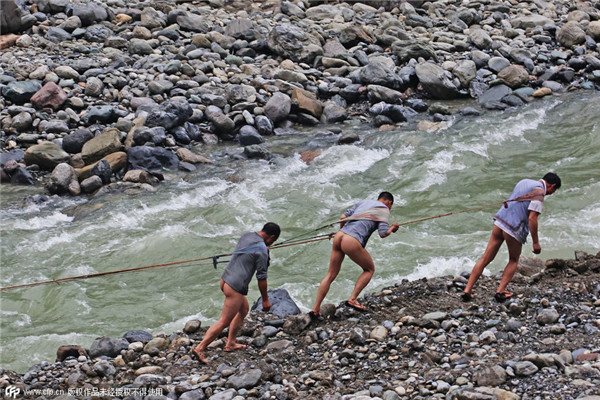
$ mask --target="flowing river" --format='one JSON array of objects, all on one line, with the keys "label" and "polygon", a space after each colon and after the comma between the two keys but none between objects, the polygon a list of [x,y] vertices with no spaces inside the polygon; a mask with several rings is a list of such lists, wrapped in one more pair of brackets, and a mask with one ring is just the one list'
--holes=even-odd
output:
[{"label": "flowing river", "polygon": [[[232,251],[241,233],[259,230],[267,220],[281,224],[283,240],[310,231],[335,219],[356,202],[387,190],[396,196],[391,220],[399,222],[500,202],[509,195],[515,183],[524,177],[539,179],[549,170],[559,174],[564,186],[547,199],[540,220],[541,259],[572,258],[574,249],[597,253],[600,249],[600,99],[598,92],[578,92],[538,100],[520,109],[460,119],[447,129],[432,133],[401,128],[381,131],[355,121],[341,126],[344,132],[357,131],[362,140],[352,145],[336,145],[337,137],[322,128],[267,138],[266,145],[276,157],[272,160],[232,160],[242,149],[231,144],[201,149],[217,161],[190,174],[173,173],[151,193],[111,195],[92,200],[53,197],[45,203],[22,202],[27,195],[41,192],[39,188],[1,186],[1,286],[5,286],[202,257]],[[54,360],[59,345],[78,344],[88,348],[98,336],[122,336],[127,330],[142,329],[154,334],[181,331],[187,320],[199,318],[206,327],[220,315],[223,298],[218,281],[225,263],[214,270],[211,261],[1,292],[0,366],[23,373],[35,363]],[[385,240],[373,235],[367,247],[376,262],[376,274],[364,293],[373,292],[402,280],[457,274],[471,269],[487,244],[497,206],[407,225]],[[271,251],[269,288],[285,287],[303,311],[311,309],[319,283],[327,271],[331,243],[326,240]],[[346,260],[325,301],[337,303],[347,299],[360,268]],[[503,268],[508,257],[504,247],[485,273],[493,273]],[[308,164],[300,160],[300,151],[320,148],[321,154]],[[248,296],[251,304],[260,296],[254,279]],[[523,255],[533,257],[530,241],[523,248]]]}]

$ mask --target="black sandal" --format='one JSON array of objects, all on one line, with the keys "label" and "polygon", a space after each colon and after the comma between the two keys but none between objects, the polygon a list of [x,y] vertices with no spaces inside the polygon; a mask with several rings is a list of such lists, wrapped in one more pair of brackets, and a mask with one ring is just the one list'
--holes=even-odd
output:
[{"label": "black sandal", "polygon": [[470,292],[468,293],[464,292],[461,296],[462,301],[465,302],[470,302],[474,297]]},{"label": "black sandal", "polygon": [[506,302],[505,301],[513,296],[513,294],[505,291],[506,292],[497,292],[495,293],[494,298],[497,302],[502,303]]}]

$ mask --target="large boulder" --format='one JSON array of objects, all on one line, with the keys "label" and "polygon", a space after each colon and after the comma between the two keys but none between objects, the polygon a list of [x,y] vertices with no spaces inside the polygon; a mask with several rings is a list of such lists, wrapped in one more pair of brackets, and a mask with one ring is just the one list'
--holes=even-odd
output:
[{"label": "large boulder", "polygon": [[67,93],[58,85],[56,83],[49,81],[38,91],[32,96],[30,100],[33,105],[38,108],[50,107],[55,110],[58,110],[64,103],[68,97]]},{"label": "large boulder", "polygon": [[43,170],[52,171],[58,164],[70,161],[70,155],[63,150],[60,146],[52,142],[42,142],[42,143],[29,147],[24,154],[24,158],[26,165],[31,165],[36,164]]},{"label": "large boulder", "polygon": [[14,0],[2,0],[1,3],[2,9],[2,13],[0,13],[0,25],[2,28],[2,34],[12,33],[16,33],[21,31],[21,12],[18,6]]},{"label": "large boulder", "polygon": [[586,37],[585,31],[581,28],[577,22],[573,21],[569,21],[560,29],[556,32],[556,37],[560,44],[565,47],[569,48],[585,43]]},{"label": "large boulder", "polygon": [[285,94],[280,92],[276,92],[269,100],[264,107],[264,114],[275,123],[285,120],[288,116],[290,112],[292,102],[289,96]]},{"label": "large boulder", "polygon": [[456,98],[460,95],[459,90],[451,78],[451,74],[435,64],[427,62],[423,62],[416,66],[415,71],[420,82],[424,89],[432,96],[437,99],[452,99]]},{"label": "large boulder", "polygon": [[317,56],[322,55],[323,51],[319,39],[308,31],[287,23],[283,23],[275,26],[269,34],[267,43],[272,52],[296,62],[303,62],[311,64]]},{"label": "large boulder", "polygon": [[[268,290],[268,294],[271,305],[270,312],[282,318],[288,315],[293,315],[300,314],[300,310],[294,301],[286,290],[282,288],[272,289]],[[254,310],[262,311],[262,299],[260,298],[256,300],[251,309]]]},{"label": "large boulder", "polygon": [[177,155],[162,147],[136,146],[127,150],[127,156],[130,168],[131,169],[135,169],[144,170],[154,174],[162,174],[164,170],[176,170],[180,164]]},{"label": "large boulder", "polygon": [[82,158],[85,164],[87,165],[99,160],[109,154],[123,150],[123,145],[121,142],[122,134],[117,128],[111,128],[90,140],[85,143],[82,148]]}]

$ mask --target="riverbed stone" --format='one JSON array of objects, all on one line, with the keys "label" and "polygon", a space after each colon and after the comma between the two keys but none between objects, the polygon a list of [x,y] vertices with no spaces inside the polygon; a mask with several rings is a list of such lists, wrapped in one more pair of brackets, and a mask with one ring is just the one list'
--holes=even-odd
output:
[{"label": "riverbed stone", "polygon": [[89,353],[91,358],[96,358],[101,356],[114,357],[120,354],[121,350],[126,350],[129,344],[126,339],[122,338],[101,337],[95,340],[92,344],[90,348]]},{"label": "riverbed stone", "polygon": [[435,98],[438,99],[453,99],[459,96],[458,89],[447,72],[437,65],[428,62],[424,62],[417,65],[415,69],[418,78],[423,88]]},{"label": "riverbed stone", "polygon": [[88,165],[100,159],[109,154],[121,151],[123,149],[123,145],[121,141],[122,133],[118,130],[114,128],[110,128],[99,135],[87,141],[82,147],[81,154],[82,152],[82,158],[86,165]]},{"label": "riverbed stone", "polygon": [[46,141],[28,148],[24,154],[24,160],[27,165],[37,165],[44,170],[51,171],[59,164],[64,162],[68,162],[70,158],[69,154],[67,153],[54,143]]}]

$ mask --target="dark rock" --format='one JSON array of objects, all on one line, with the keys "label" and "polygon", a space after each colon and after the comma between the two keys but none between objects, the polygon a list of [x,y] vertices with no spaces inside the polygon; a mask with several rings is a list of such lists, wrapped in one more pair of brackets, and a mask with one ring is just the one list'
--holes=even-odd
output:
[{"label": "dark rock", "polygon": [[151,128],[143,126],[136,129],[133,134],[133,140],[135,144],[139,146],[143,145],[147,143],[153,143],[156,145],[161,145],[165,142],[166,138],[166,134],[165,129],[161,126],[156,126]]},{"label": "dark rock", "polygon": [[71,34],[65,30],[61,28],[57,27],[50,27],[46,33],[45,38],[50,41],[57,44],[65,41],[69,41],[73,38]]},{"label": "dark rock", "polygon": [[22,104],[29,101],[33,95],[41,89],[41,82],[37,80],[27,80],[25,81],[13,81],[2,87],[2,95],[7,99],[13,103],[18,104]]},{"label": "dark rock", "polygon": [[108,105],[103,105],[99,106],[93,106],[86,112],[82,118],[89,125],[96,123],[108,124],[116,122],[120,115],[117,111],[114,106]]},{"label": "dark rock", "polygon": [[[286,289],[281,288],[276,289],[272,289],[268,290],[268,294],[271,305],[270,313],[271,313],[283,318],[287,315],[295,315],[300,313],[300,310],[289,294]],[[259,298],[252,306],[251,310],[262,310],[262,299]]]},{"label": "dark rock", "polygon": [[127,332],[122,336],[130,343],[136,342],[140,342],[144,343],[149,342],[153,338],[152,334],[142,330],[132,330]]},{"label": "dark rock", "polygon": [[2,34],[12,33],[16,33],[20,32],[22,28],[21,19],[21,12],[18,6],[14,0],[2,0],[1,4],[2,6],[2,12],[0,15],[0,25],[2,28]]},{"label": "dark rock", "polygon": [[104,159],[103,158],[92,167],[91,174],[97,176],[101,178],[103,184],[107,184],[110,183],[111,176],[112,174],[112,170],[108,161]]},{"label": "dark rock", "polygon": [[91,358],[96,358],[101,356],[114,357],[120,354],[121,350],[127,350],[129,343],[126,339],[122,338],[101,337],[95,340],[90,347],[89,354]]},{"label": "dark rock", "polygon": [[62,145],[63,149],[68,153],[75,154],[81,152],[83,146],[86,142],[94,137],[94,134],[90,130],[84,129],[77,129],[63,138]]},{"label": "dark rock", "polygon": [[240,130],[238,135],[238,139],[240,143],[240,145],[244,146],[263,143],[265,141],[264,139],[255,128],[249,125],[244,125]]},{"label": "dark rock", "polygon": [[140,146],[136,146],[127,150],[128,163],[129,163],[131,169],[137,169],[144,170],[151,173],[162,173],[163,170],[176,170],[178,167],[179,161],[177,156],[168,150],[160,147]]}]

